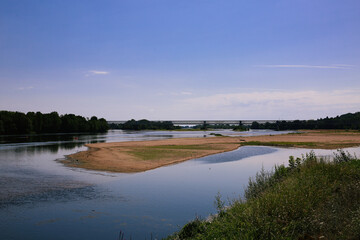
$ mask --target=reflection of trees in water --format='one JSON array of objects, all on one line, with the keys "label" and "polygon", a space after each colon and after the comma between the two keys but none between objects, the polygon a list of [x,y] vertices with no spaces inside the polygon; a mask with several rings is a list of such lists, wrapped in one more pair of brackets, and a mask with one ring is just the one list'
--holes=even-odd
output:
[{"label": "reflection of trees in water", "polygon": [[3,143],[22,143],[39,142],[58,141],[68,141],[73,140],[74,136],[72,135],[13,135],[11,136],[0,136],[0,142]]},{"label": "reflection of trees in water", "polygon": [[102,140],[98,140],[100,141],[94,140],[90,141],[76,142],[68,142],[64,143],[47,145],[37,146],[31,147],[34,148],[37,153],[42,153],[47,152],[56,153],[60,150],[71,150],[75,148],[80,147],[86,144],[95,143],[102,143],[106,141]]},{"label": "reflection of trees in water", "polygon": [[95,143],[102,143],[106,141],[104,140],[87,140],[89,141],[73,142],[66,142],[50,144],[32,146],[20,147],[14,148],[16,149],[11,149],[11,152],[15,152],[15,154],[24,155],[22,154],[33,155],[43,153],[51,153],[56,154],[60,150],[71,150],[78,147],[81,147],[86,144]]},{"label": "reflection of trees in water", "polygon": [[105,134],[89,134],[74,133],[70,134],[43,134],[21,135],[13,135],[1,136],[0,134],[0,142],[1,144],[12,143],[22,143],[41,142],[47,142],[68,141],[76,141],[80,140],[83,141],[87,141],[95,139],[102,136],[107,135]]}]

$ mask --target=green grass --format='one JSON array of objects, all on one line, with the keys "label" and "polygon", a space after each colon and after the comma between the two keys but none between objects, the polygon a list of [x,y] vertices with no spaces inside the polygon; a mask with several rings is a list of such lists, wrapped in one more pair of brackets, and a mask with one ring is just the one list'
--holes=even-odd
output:
[{"label": "green grass", "polygon": [[210,221],[196,219],[188,223],[177,233],[166,239],[360,239],[360,159],[340,151],[332,160],[317,157],[312,151],[302,158],[295,159],[290,156],[288,168],[282,165],[276,167],[273,172],[260,171],[249,183],[245,193],[245,199],[239,199],[232,201],[228,208],[224,208],[223,202],[217,197],[218,214]]},{"label": "green grass", "polygon": [[149,149],[166,149],[177,150],[181,149],[188,150],[188,149],[195,150],[207,150],[218,149],[217,147],[212,144],[200,144],[198,145],[166,145],[154,146],[150,146]]},{"label": "green grass", "polygon": [[252,146],[253,145],[260,146],[264,146],[285,147],[298,147],[309,148],[332,149],[336,149],[343,148],[352,147],[355,145],[352,143],[332,143],[312,142],[278,142],[274,141],[270,142],[252,141],[247,142],[243,141],[245,142],[241,142],[241,145],[248,145]]},{"label": "green grass", "polygon": [[257,145],[268,146],[272,146],[295,147],[303,146],[310,147],[314,147],[318,144],[317,143],[311,142],[266,142],[254,141],[251,141],[247,142],[243,142],[240,144],[245,145]]},{"label": "green grass", "polygon": [[217,133],[211,133],[209,134],[217,137],[224,137],[224,135]]},{"label": "green grass", "polygon": [[239,142],[231,142],[223,143],[206,143],[202,144],[182,145],[164,145],[135,147],[129,148],[126,153],[135,157],[141,161],[164,160],[168,160],[172,161],[180,159],[188,158],[195,158],[206,155],[213,154],[229,150],[229,146],[233,145],[240,146]]},{"label": "green grass", "polygon": [[326,133],[324,134],[331,133],[359,133],[360,130],[346,129],[334,129],[330,130],[322,130],[318,132],[322,133]]},{"label": "green grass", "polygon": [[203,144],[199,145],[168,145],[156,146],[152,146],[137,148],[129,152],[132,155],[142,160],[155,160],[184,158],[195,156],[196,153],[203,150],[220,150],[222,149],[219,145],[217,146],[213,144]]},{"label": "green grass", "polygon": [[147,148],[137,148],[136,150],[129,152],[132,155],[140,159],[145,161],[158,160],[173,158],[177,158],[188,157],[192,156],[195,152],[190,150],[185,150],[179,151],[181,150],[175,151],[170,149],[166,149],[158,148],[160,149],[153,148],[153,149],[149,147]]},{"label": "green grass", "polygon": [[298,130],[295,132],[287,133],[287,135],[300,135],[306,133],[301,131],[302,130]]}]

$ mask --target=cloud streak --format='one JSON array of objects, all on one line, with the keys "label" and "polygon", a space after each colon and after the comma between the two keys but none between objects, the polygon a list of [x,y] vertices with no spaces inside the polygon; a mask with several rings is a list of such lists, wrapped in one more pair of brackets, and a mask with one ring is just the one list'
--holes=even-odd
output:
[{"label": "cloud streak", "polygon": [[87,72],[85,76],[102,75],[107,75],[111,72],[103,71],[91,70]]},{"label": "cloud streak", "polygon": [[209,118],[209,114],[213,119],[242,118],[240,119],[254,118],[262,119],[271,118],[276,119],[280,118],[285,119],[304,119],[318,117],[324,117],[329,114],[340,114],[355,111],[359,111],[360,101],[360,89],[349,90],[320,91],[311,90],[305,91],[292,91],[278,90],[229,93],[217,94],[200,97],[191,97],[179,101],[177,107],[178,111],[184,115],[192,115],[197,118]]},{"label": "cloud streak", "polygon": [[319,69],[350,69],[355,66],[351,65],[343,64],[334,64],[332,65],[256,65],[256,67],[273,68],[302,68]]}]

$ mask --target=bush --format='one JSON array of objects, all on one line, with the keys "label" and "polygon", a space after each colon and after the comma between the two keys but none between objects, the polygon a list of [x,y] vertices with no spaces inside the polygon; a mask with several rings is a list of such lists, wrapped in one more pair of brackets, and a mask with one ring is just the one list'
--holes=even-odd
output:
[{"label": "bush", "polygon": [[[249,180],[249,184],[245,192],[246,202],[240,199],[236,200],[222,213],[213,218],[211,222],[197,220],[168,239],[360,239],[360,160],[348,153],[340,150],[334,154],[333,160],[317,157],[313,151],[297,159],[290,157],[288,168],[283,165],[276,166],[274,171],[268,173],[262,169],[254,178]],[[196,234],[188,235],[179,233],[183,232],[191,232]]]}]

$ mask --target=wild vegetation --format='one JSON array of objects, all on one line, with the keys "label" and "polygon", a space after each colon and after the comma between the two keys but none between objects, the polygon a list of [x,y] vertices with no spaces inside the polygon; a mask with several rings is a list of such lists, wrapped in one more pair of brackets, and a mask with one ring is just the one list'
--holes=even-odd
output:
[{"label": "wild vegetation", "polygon": [[249,131],[249,127],[242,125],[237,126],[233,127],[233,131]]},{"label": "wild vegetation", "polygon": [[94,116],[89,119],[87,119],[84,117],[71,114],[60,115],[56,112],[46,113],[44,114],[40,112],[28,112],[27,114],[20,112],[0,111],[0,134],[4,135],[17,134],[42,133],[58,133],[81,132],[104,132],[108,130],[108,125],[105,119],[103,118],[98,119],[98,118]]},{"label": "wild vegetation", "polygon": [[144,119],[136,121],[137,120],[132,119],[122,124],[111,124],[108,126],[112,129],[132,130],[173,130],[178,129],[181,127],[174,126],[172,122],[168,121],[162,121],[164,122],[156,121],[151,121]]},{"label": "wild vegetation", "polygon": [[355,113],[349,113],[338,116],[333,118],[325,117],[327,118],[322,118],[315,120],[306,120],[284,121],[277,121],[273,123],[266,122],[265,124],[261,124],[255,121],[251,124],[251,129],[263,129],[284,130],[313,129],[349,129],[360,130],[360,111]]},{"label": "wild vegetation", "polygon": [[204,130],[221,129],[231,129],[235,131],[248,131],[249,129],[250,128],[244,125],[243,125],[241,121],[240,120],[238,125],[222,124],[209,124],[205,122],[203,123],[205,124],[197,125],[196,125],[191,128],[195,129]]},{"label": "wild vegetation", "polygon": [[232,129],[236,131],[245,131],[249,130],[249,128],[243,125],[240,120],[238,127],[236,126],[228,124],[209,124],[205,122],[203,124],[192,126],[188,126],[184,127],[176,126],[170,121],[150,121],[146,119],[139,120],[137,121],[133,119],[132,119],[122,124],[118,124],[112,123],[108,125],[111,129],[134,130],[179,130],[183,129],[190,130],[200,130],[223,129]]},{"label": "wild vegetation", "polygon": [[217,214],[205,220],[197,218],[184,226],[180,231],[166,239],[360,239],[360,160],[344,151],[339,150],[331,161],[329,158],[317,157],[312,151],[301,158],[290,157],[288,166],[276,166],[273,172],[260,171],[254,178],[250,179],[245,194],[245,199],[233,200],[227,208],[219,195],[216,199]]},{"label": "wild vegetation", "polygon": [[203,123],[205,124],[196,125],[191,128],[194,129],[203,130],[214,129],[231,129],[235,126],[228,124],[209,124],[205,122]]}]

